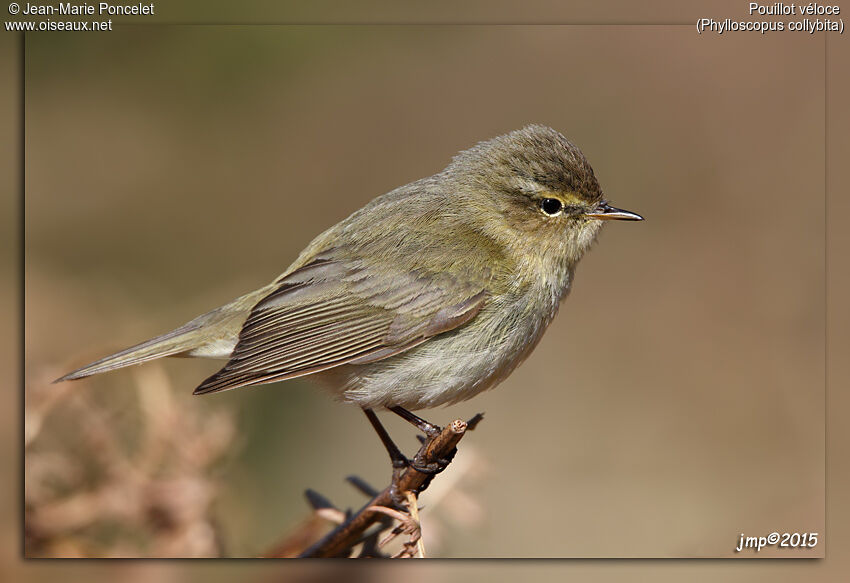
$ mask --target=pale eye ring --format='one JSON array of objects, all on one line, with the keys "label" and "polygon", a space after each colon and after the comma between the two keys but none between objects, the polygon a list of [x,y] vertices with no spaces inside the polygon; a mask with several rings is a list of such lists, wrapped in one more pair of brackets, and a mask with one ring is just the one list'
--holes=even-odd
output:
[{"label": "pale eye ring", "polygon": [[540,201],[539,206],[540,210],[545,214],[549,216],[554,216],[558,214],[563,210],[564,206],[562,202],[558,199],[554,198],[545,198]]}]

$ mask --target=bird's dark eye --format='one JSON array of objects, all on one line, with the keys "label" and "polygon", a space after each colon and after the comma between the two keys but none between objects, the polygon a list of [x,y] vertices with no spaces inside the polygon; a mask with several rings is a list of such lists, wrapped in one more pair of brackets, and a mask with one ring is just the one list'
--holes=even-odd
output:
[{"label": "bird's dark eye", "polygon": [[563,209],[563,204],[560,200],[553,198],[545,198],[540,201],[540,209],[546,214],[550,216],[558,215]]}]

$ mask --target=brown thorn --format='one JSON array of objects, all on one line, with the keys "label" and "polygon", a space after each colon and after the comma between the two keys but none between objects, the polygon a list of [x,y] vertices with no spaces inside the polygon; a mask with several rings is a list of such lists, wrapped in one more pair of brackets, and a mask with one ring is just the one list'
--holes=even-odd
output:
[{"label": "brown thorn", "polygon": [[373,487],[364,480],[355,475],[351,475],[346,478],[346,481],[352,485],[360,492],[370,497],[374,497],[379,494],[378,490]]},{"label": "brown thorn", "polygon": [[335,506],[323,495],[311,489],[307,489],[304,494],[309,504],[314,510],[329,509],[337,510]]},{"label": "brown thorn", "polygon": [[484,418],[484,413],[476,413],[471,419],[467,421],[468,430],[474,430],[477,426]]}]

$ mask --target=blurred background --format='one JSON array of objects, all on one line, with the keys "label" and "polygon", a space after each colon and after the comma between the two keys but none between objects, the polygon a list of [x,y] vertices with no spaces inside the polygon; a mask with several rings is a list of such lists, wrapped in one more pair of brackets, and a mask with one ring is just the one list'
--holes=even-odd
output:
[{"label": "blurred background", "polygon": [[[485,410],[486,419],[461,445],[455,487],[423,512],[426,545],[440,557],[732,557],[740,533],[824,532],[824,83],[822,38],[803,35],[699,37],[686,27],[525,26],[133,27],[102,36],[29,36],[26,49],[26,456],[27,556],[258,556],[310,515],[301,492],[314,487],[344,507],[363,501],[342,479],[353,472],[379,486],[388,481],[386,455],[359,410],[334,403],[306,380],[191,398],[193,387],[221,363],[179,359],[56,387],[48,382],[77,366],[173,327],[270,280],[285,268],[312,237],[386,190],[440,170],[457,150],[534,121],[557,127],[584,150],[611,202],[647,216],[645,223],[609,225],[580,267],[573,292],[533,356],[497,389],[459,406],[423,413],[437,424]],[[407,425],[385,418],[398,443],[410,451],[417,445]],[[822,556],[823,545],[805,556]]]},{"label": "blurred background", "polygon": [[[175,326],[277,276],[311,238],[382,192],[441,169],[455,151],[533,121],[557,127],[584,149],[611,201],[646,215],[646,224],[611,224],[580,269],[574,292],[533,357],[499,389],[448,411],[429,412],[436,423],[486,410],[487,419],[467,443],[493,472],[473,492],[484,514],[474,525],[445,527],[443,556],[730,556],[739,534],[786,530],[823,531],[823,112],[821,42],[810,37],[705,39],[683,30],[552,27],[291,27],[132,29],[105,36],[32,37],[27,47],[26,348],[28,395],[75,366]],[[221,363],[174,360],[162,367],[181,419],[226,410],[236,427],[230,457],[217,473],[214,513],[228,555],[253,556],[305,517],[304,487],[313,487],[347,505],[343,476],[356,472],[378,484],[386,480],[387,460],[359,411],[333,403],[307,380],[189,399],[195,384]],[[135,370],[78,382],[72,389],[98,401],[119,439],[133,440]],[[42,422],[42,441],[33,443],[27,460],[48,452],[84,462],[92,444],[77,443],[81,420],[70,407],[55,407]],[[414,446],[408,427],[392,422],[399,443]]]}]

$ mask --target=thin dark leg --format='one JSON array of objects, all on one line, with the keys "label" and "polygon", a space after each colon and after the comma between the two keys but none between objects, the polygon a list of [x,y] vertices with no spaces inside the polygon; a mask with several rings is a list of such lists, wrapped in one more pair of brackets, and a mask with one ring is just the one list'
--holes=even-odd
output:
[{"label": "thin dark leg", "polygon": [[441,428],[428,422],[407,410],[398,406],[387,408],[415,426],[429,438],[433,438],[441,432]]},{"label": "thin dark leg", "polygon": [[392,440],[386,430],[380,422],[373,409],[366,408],[362,409],[380,438],[390,457],[394,469],[406,468],[409,464],[409,462]]}]

